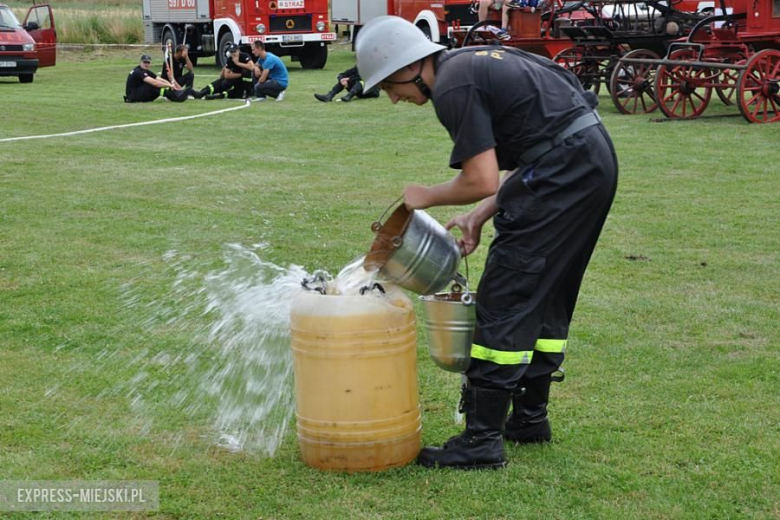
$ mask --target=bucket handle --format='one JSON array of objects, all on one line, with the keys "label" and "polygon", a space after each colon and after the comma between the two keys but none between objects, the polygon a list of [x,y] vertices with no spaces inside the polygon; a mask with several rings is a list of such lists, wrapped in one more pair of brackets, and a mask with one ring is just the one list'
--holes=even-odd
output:
[{"label": "bucket handle", "polygon": [[[451,288],[451,292],[462,292],[461,301],[464,305],[468,305],[472,304],[474,300],[468,286],[469,272],[468,261],[468,257],[464,255],[463,259],[465,263],[466,276],[464,278],[460,273],[456,273],[453,279],[454,283]],[[465,286],[465,292],[462,291]]]},{"label": "bucket handle", "polygon": [[[388,206],[376,221],[372,223],[371,228],[373,232],[377,233],[381,230],[382,226],[382,221],[390,210],[398,204],[405,197],[403,195],[397,199]],[[399,245],[395,247],[400,247]]]},{"label": "bucket handle", "polygon": [[[304,278],[301,283],[301,287],[308,291],[316,291],[322,295],[326,295],[325,285],[327,281],[324,276],[316,272],[312,278]],[[322,284],[318,286],[310,287],[309,284],[316,284]]]},{"label": "bucket handle", "polygon": [[385,294],[386,292],[383,286],[382,285],[378,283],[374,283],[374,284],[370,286],[366,286],[362,287],[359,291],[360,295],[365,295],[365,293],[375,289],[379,291],[381,294]]}]

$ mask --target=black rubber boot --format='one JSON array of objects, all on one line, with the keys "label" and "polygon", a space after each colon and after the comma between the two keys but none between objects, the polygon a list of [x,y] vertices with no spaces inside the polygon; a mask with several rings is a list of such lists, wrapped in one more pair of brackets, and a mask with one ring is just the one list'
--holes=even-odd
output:
[{"label": "black rubber boot", "polygon": [[446,467],[458,469],[467,469],[500,468],[506,465],[503,440],[503,430],[511,394],[507,391],[481,388],[472,386],[464,386],[462,393],[462,410],[466,415],[466,431],[448,440],[442,448],[426,447],[418,454],[417,463],[426,467]]},{"label": "black rubber boot", "polygon": [[349,93],[338,100],[338,101],[345,102],[349,102],[354,98],[354,94],[351,92],[349,92]]},{"label": "black rubber boot", "polygon": [[550,374],[532,379],[522,379],[519,386],[525,386],[525,394],[515,393],[512,398],[513,410],[506,423],[504,436],[507,440],[521,444],[550,442],[551,438],[551,429],[547,414],[547,410],[551,380]]},{"label": "black rubber boot", "polygon": [[345,88],[339,83],[333,87],[329,93],[324,95],[320,94],[314,94],[314,97],[318,100],[322,102],[331,102],[336,95]]},{"label": "black rubber boot", "polygon": [[201,99],[213,93],[214,89],[212,85],[211,84],[206,87],[202,88],[200,91],[196,91],[194,95],[195,99]]}]

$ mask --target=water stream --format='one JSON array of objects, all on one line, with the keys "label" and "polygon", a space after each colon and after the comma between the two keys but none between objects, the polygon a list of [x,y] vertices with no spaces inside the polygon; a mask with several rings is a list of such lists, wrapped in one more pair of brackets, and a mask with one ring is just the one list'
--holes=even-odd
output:
[{"label": "water stream", "polygon": [[[277,451],[289,428],[294,410],[294,398],[290,341],[290,309],[294,296],[303,289],[300,281],[317,277],[325,281],[328,294],[359,294],[361,288],[372,284],[377,273],[363,270],[363,257],[357,258],[342,269],[335,278],[321,270],[309,275],[301,266],[282,267],[262,259],[263,244],[251,249],[233,243],[224,248],[224,267],[205,271],[196,259],[175,250],[168,251],[164,257],[167,267],[175,273],[175,279],[166,298],[143,304],[131,285],[125,288],[125,299],[129,310],[136,315],[143,314],[146,330],[152,336],[159,329],[184,334],[189,344],[184,352],[163,350],[141,353],[133,359],[135,375],[122,388],[137,414],[146,421],[144,429],[151,430],[155,420],[175,409],[192,418],[210,425],[213,444],[234,451],[246,451],[271,456]],[[159,395],[162,390],[170,397],[161,401]]]}]

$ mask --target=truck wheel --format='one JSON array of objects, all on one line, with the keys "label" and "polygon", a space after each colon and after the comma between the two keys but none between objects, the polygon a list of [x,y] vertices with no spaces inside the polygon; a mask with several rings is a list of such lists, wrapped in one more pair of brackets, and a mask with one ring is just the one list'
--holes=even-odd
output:
[{"label": "truck wheel", "polygon": [[327,45],[316,43],[311,45],[300,54],[299,58],[302,68],[307,69],[323,69],[326,63],[328,56],[328,49]]},{"label": "truck wheel", "polygon": [[162,39],[162,47],[164,52],[170,42],[171,49],[174,53],[177,43],[176,38],[173,32],[170,28],[166,28],[163,32]]},{"label": "truck wheel", "polygon": [[216,53],[216,63],[218,67],[222,68],[226,65],[227,61],[226,53],[229,47],[234,43],[232,33],[227,32],[221,36],[219,42],[219,46]]},{"label": "truck wheel", "polygon": [[428,40],[432,40],[432,33],[430,28],[428,24],[424,22],[417,25],[417,26]]},{"label": "truck wheel", "polygon": [[34,79],[34,75],[32,74],[21,74],[18,76],[20,83],[32,83]]}]

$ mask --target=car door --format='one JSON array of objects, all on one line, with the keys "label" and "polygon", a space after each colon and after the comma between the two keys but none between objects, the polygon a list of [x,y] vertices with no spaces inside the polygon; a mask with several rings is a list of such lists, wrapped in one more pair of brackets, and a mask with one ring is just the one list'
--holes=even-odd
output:
[{"label": "car door", "polygon": [[37,24],[37,28],[27,31],[36,42],[36,48],[38,55],[39,63],[39,67],[55,66],[56,62],[56,52],[57,34],[51,9],[48,4],[42,4],[31,7],[27,14],[23,25],[26,29],[31,22]]}]

